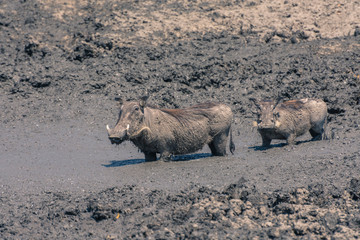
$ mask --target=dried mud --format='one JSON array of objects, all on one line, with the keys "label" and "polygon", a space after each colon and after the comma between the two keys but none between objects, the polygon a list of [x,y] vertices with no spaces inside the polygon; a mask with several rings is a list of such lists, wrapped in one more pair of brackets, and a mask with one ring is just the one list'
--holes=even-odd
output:
[{"label": "dried mud", "polygon": [[[360,4],[356,2],[293,1],[76,1],[0,1],[0,130],[1,134],[0,155],[0,235],[2,239],[209,239],[237,238],[242,239],[357,239],[360,235],[360,155],[359,147],[360,69]],[[107,140],[105,125],[115,123],[118,110],[114,98],[120,95],[127,99],[136,99],[146,93],[150,94],[150,102],[159,106],[175,108],[210,100],[227,103],[235,114],[233,132],[237,150],[234,155],[222,158],[210,157],[208,149],[192,155],[180,156],[170,163],[161,162],[145,163],[142,154],[129,142],[115,149]],[[288,99],[315,97],[324,99],[328,106],[328,133],[332,140],[310,142],[310,134],[298,139],[297,146],[289,147],[276,140],[270,149],[260,150],[261,139],[251,125],[254,118],[250,98],[274,98],[278,96]]]}]

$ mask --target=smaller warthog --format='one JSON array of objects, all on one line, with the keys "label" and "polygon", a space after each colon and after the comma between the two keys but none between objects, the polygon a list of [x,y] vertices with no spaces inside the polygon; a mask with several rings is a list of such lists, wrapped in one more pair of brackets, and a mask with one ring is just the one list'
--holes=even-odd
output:
[{"label": "smaller warthog", "polygon": [[304,99],[287,101],[283,102],[280,98],[276,102],[271,100],[259,101],[255,99],[251,99],[258,109],[257,113],[258,119],[255,123],[262,138],[262,147],[269,147],[272,139],[286,139],[289,145],[293,145],[295,142],[295,138],[304,134],[309,131],[312,137],[312,140],[320,140],[325,138],[325,133],[324,129],[327,117],[327,107],[325,102],[319,99],[310,99],[306,98]]},{"label": "smaller warthog", "polygon": [[165,161],[170,159],[172,155],[179,155],[191,153],[201,149],[207,143],[213,155],[218,156],[225,156],[228,137],[230,134],[230,150],[233,154],[235,147],[232,139],[231,126],[233,118],[232,110],[227,105],[216,103],[206,103],[195,105],[191,107],[183,109],[161,109],[147,105],[147,97],[144,97],[138,101],[128,101],[124,102],[120,101],[121,107],[118,120],[116,126],[112,129],[107,126],[108,135],[112,144],[119,144],[125,140],[131,140],[145,155],[145,161],[155,161],[157,152],[160,154],[160,159]]}]

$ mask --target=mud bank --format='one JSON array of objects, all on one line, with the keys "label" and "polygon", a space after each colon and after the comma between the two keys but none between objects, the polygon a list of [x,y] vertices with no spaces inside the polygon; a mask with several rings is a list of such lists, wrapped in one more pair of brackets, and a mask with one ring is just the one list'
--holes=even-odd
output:
[{"label": "mud bank", "polygon": [[[166,239],[170,238],[185,239],[224,238],[259,238],[263,239],[284,238],[323,238],[356,239],[359,235],[360,220],[359,203],[359,179],[353,179],[342,189],[331,187],[326,187],[320,184],[294,189],[289,192],[280,192],[276,191],[270,194],[262,193],[242,177],[239,181],[226,187],[222,191],[218,191],[204,187],[194,186],[174,194],[170,194],[161,190],[155,190],[148,192],[135,186],[113,187],[97,193],[74,198],[71,194],[46,192],[39,195],[29,197],[24,204],[9,204],[12,215],[2,215],[1,231],[5,239],[30,237],[35,239],[52,238],[72,238],[120,239],[139,238]],[[3,202],[12,202],[12,199],[2,198]]]}]

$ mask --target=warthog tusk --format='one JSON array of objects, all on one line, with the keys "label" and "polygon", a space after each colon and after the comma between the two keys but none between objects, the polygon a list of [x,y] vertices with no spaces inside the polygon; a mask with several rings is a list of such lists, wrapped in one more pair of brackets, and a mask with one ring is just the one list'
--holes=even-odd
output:
[{"label": "warthog tusk", "polygon": [[110,135],[111,130],[109,126],[109,125],[106,125],[106,127],[109,137]]},{"label": "warthog tusk", "polygon": [[129,129],[129,125],[128,123],[126,130],[128,131]]},{"label": "warthog tusk", "polygon": [[145,130],[149,131],[149,133],[153,133],[152,132],[149,127],[142,127],[140,130],[130,136],[130,138],[133,138],[139,135],[140,135],[141,132]]}]

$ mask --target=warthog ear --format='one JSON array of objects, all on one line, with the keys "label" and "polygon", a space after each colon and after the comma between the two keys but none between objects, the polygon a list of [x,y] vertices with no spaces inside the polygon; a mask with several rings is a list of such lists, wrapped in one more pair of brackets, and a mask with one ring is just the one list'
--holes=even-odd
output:
[{"label": "warthog ear", "polygon": [[250,98],[249,100],[253,102],[255,106],[261,110],[261,108],[260,104],[258,100],[254,98]]},{"label": "warthog ear", "polygon": [[123,98],[121,97],[115,97],[114,100],[117,101],[117,102],[120,106],[123,105]]},{"label": "warthog ear", "polygon": [[146,103],[149,97],[148,95],[141,97],[139,103],[140,107],[144,108],[146,105]]},{"label": "warthog ear", "polygon": [[277,105],[283,102],[283,98],[279,96],[277,99],[273,108],[274,110],[277,106]]}]

